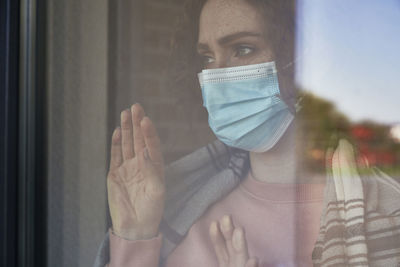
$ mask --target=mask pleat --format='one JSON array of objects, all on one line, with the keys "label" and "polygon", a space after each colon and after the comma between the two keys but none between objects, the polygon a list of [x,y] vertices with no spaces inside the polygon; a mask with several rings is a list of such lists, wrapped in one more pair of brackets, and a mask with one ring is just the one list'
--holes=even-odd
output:
[{"label": "mask pleat", "polygon": [[206,70],[198,75],[202,90],[203,100],[203,105],[207,109],[209,116],[209,125],[219,139],[227,145],[250,151],[263,151],[269,149],[281,137],[293,118],[287,106],[280,97],[280,93],[276,69],[274,61],[265,63],[221,69],[212,69]]},{"label": "mask pleat", "polygon": [[[272,113],[270,108],[266,109],[259,112],[242,118],[243,119],[222,122],[213,128],[212,129],[220,133],[228,138],[228,139],[233,140],[235,137],[240,138],[248,134],[256,129],[266,122],[273,122],[275,115],[286,108],[282,104],[280,107],[276,107]],[[231,130],[231,126],[236,123],[241,125],[241,128],[236,128],[234,132]],[[267,128],[265,132],[269,131],[271,130]]]}]

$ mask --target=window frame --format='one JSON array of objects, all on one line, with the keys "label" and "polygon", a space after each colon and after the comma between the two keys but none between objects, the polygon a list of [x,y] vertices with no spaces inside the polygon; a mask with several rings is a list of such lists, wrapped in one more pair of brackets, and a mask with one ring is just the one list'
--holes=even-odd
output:
[{"label": "window frame", "polygon": [[1,180],[0,186],[2,201],[0,209],[0,220],[2,239],[0,247],[1,259],[0,266],[46,266],[46,217],[47,211],[46,194],[46,112],[45,108],[46,98],[45,70],[46,56],[46,10],[47,2],[43,0],[6,0],[1,2],[1,13],[0,71],[1,75],[0,82],[1,89],[0,98],[0,134],[1,138],[0,147],[1,154],[0,159]]}]

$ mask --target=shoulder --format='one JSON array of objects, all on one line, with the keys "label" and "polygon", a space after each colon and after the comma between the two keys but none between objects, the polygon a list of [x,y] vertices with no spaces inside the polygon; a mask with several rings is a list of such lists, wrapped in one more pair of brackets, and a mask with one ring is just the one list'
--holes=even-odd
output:
[{"label": "shoulder", "polygon": [[400,177],[393,177],[385,173],[377,168],[375,167],[371,169],[370,175],[362,178],[366,201],[368,204],[369,210],[389,215],[395,215],[396,213],[400,216]]}]

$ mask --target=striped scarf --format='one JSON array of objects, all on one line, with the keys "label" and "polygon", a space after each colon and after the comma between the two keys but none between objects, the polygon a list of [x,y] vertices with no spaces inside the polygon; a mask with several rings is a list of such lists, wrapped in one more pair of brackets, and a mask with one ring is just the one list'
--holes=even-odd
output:
[{"label": "striped scarf", "polygon": [[400,184],[377,169],[367,169],[361,177],[358,171],[352,147],[347,141],[341,140],[336,151],[328,151],[328,173],[325,194],[324,207],[320,222],[320,232],[312,256],[314,266],[359,266],[400,267]]}]

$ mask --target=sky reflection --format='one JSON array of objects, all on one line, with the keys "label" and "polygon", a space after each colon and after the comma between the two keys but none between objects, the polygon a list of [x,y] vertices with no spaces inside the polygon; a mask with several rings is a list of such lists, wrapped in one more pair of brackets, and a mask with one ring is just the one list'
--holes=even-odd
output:
[{"label": "sky reflection", "polygon": [[331,1],[309,0],[298,0],[299,12],[298,20],[297,73],[297,81],[301,87],[334,102],[338,109],[355,121],[370,119],[378,122],[392,124],[400,123],[400,30],[400,1],[396,0],[377,1],[373,0]]}]

